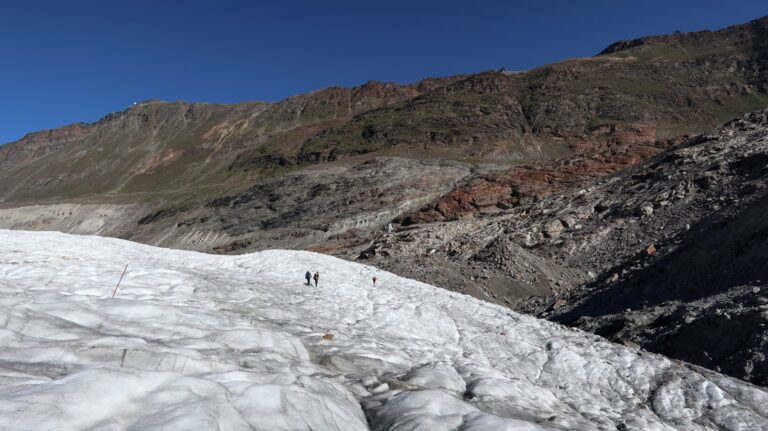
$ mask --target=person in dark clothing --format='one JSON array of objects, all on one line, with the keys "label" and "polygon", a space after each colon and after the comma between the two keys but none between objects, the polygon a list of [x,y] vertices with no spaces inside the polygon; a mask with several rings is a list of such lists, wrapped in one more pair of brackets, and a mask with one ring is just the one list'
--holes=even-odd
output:
[{"label": "person in dark clothing", "polygon": [[373,283],[374,288],[376,285],[377,277],[374,276],[372,279]]},{"label": "person in dark clothing", "polygon": [[315,272],[314,276],[313,277],[315,285],[315,287],[317,287],[319,278],[319,272]]},{"label": "person in dark clothing", "polygon": [[312,275],[310,271],[307,271],[305,275],[306,283],[306,284],[311,286],[311,279]]}]

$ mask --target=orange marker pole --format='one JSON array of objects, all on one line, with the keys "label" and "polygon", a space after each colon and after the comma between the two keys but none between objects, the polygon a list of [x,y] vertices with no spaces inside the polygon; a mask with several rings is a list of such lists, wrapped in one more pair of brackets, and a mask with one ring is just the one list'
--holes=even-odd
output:
[{"label": "orange marker pole", "polygon": [[113,297],[114,297],[121,282],[127,270],[128,265],[127,263],[118,282],[113,292],[112,298]]}]

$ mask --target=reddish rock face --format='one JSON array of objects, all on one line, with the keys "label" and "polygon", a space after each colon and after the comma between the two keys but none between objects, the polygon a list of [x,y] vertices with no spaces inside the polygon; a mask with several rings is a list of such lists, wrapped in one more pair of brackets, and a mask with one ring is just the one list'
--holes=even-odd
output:
[{"label": "reddish rock face", "polygon": [[427,78],[415,84],[399,84],[388,82],[384,83],[379,81],[369,81],[361,86],[351,89],[351,98],[353,102],[365,98],[373,98],[382,99],[395,98],[402,99],[415,97],[425,93],[458,81],[464,77],[460,75],[455,76],[440,78]]},{"label": "reddish rock face", "polygon": [[521,203],[534,201],[555,193],[578,187],[596,178],[613,173],[653,155],[682,141],[682,137],[670,140],[657,140],[655,123],[634,123],[622,125],[606,125],[597,127],[570,146],[574,155],[568,158],[536,162],[481,175],[458,187],[432,204],[415,213],[402,217],[403,224],[425,223],[460,219],[515,206]]},{"label": "reddish rock face", "polygon": [[77,123],[57,129],[47,130],[28,134],[18,141],[0,147],[0,162],[8,161],[21,162],[34,158],[40,157],[57,150],[78,139],[90,133],[93,129],[92,124],[83,124]]}]

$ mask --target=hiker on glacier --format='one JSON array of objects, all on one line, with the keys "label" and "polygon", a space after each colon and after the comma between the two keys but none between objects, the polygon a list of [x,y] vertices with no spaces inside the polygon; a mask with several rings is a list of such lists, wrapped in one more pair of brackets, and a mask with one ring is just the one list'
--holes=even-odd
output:
[{"label": "hiker on glacier", "polygon": [[310,271],[307,271],[305,274],[306,284],[310,286],[311,286],[311,278],[312,276]]},{"label": "hiker on glacier", "polygon": [[316,288],[318,285],[319,276],[319,272],[315,272],[315,273],[313,277],[315,285]]}]

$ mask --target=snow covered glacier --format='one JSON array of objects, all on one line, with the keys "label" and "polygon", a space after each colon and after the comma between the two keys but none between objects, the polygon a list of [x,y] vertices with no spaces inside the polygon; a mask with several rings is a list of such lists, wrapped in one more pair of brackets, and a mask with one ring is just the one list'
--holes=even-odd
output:
[{"label": "snow covered glacier", "polygon": [[[768,429],[768,393],[762,388],[635,349],[608,343],[597,337],[357,264],[309,252],[271,251],[241,256],[217,256],[155,248],[115,239],[0,230],[0,429],[25,430],[156,430],[249,429],[272,430],[532,430],[545,429],[568,430]],[[320,271],[319,288],[306,286],[303,277],[306,271]],[[129,268],[114,299],[111,293],[126,263]]]}]

